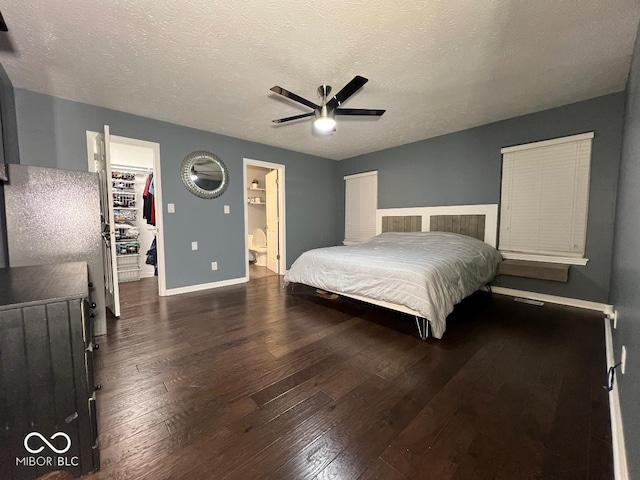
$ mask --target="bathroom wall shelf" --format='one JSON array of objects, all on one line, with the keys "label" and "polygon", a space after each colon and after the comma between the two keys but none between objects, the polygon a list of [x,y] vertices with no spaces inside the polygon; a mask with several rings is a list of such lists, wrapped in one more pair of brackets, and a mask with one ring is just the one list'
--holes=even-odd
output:
[{"label": "bathroom wall shelf", "polygon": [[247,187],[247,191],[252,192],[259,192],[261,193],[257,196],[252,196],[247,199],[248,203],[252,205],[264,205],[266,204],[266,200],[264,197],[264,193],[262,192],[266,192],[266,188],[261,188]]}]

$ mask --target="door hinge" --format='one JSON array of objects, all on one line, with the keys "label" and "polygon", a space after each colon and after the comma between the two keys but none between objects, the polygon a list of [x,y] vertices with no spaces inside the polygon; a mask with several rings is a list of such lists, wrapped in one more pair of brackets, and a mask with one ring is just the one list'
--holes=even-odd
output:
[{"label": "door hinge", "polygon": [[98,162],[99,160],[99,154],[97,153],[92,154],[94,155],[94,161]]},{"label": "door hinge", "polygon": [[278,254],[276,257],[277,261],[278,260],[280,259],[280,255]]}]

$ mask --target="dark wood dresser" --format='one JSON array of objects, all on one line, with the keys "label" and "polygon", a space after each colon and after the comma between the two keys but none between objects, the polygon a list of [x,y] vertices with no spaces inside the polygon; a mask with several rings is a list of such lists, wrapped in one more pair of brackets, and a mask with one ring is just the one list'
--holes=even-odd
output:
[{"label": "dark wood dresser", "polygon": [[99,468],[99,457],[95,400],[95,385],[93,375],[93,349],[98,346],[92,343],[92,307],[86,262],[74,262],[50,265],[19,267],[0,269],[0,479],[32,479],[51,471],[63,470],[78,476]]}]

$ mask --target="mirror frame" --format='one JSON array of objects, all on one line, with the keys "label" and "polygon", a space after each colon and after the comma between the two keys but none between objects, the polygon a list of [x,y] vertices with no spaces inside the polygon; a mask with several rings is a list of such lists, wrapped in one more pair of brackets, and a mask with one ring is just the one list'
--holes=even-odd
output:
[{"label": "mirror frame", "polygon": [[[181,165],[181,175],[182,181],[188,191],[200,198],[207,199],[211,199],[219,197],[227,190],[229,182],[229,175],[227,167],[219,157],[212,153],[205,151],[199,150],[191,153],[184,158]],[[196,161],[206,159],[212,161],[220,167],[223,177],[221,185],[214,190],[210,191],[198,186],[191,177],[192,168]]]}]

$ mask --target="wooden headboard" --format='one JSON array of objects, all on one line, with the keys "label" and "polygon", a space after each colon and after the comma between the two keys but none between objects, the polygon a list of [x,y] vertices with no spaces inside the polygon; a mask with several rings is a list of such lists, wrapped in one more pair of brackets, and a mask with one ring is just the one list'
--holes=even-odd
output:
[{"label": "wooden headboard", "polygon": [[390,232],[422,232],[422,216],[382,216],[382,228],[381,233]]},{"label": "wooden headboard", "polygon": [[376,219],[376,233],[393,232],[411,232],[442,231],[462,234],[485,241],[495,247],[496,247],[498,204],[476,205],[433,207],[422,207],[383,209],[377,210]]}]

